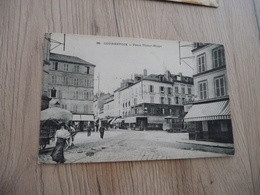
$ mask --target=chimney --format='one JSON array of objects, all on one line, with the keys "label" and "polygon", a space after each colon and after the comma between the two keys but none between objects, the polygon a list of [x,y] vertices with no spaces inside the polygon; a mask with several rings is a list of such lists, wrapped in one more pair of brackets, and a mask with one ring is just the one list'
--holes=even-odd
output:
[{"label": "chimney", "polygon": [[147,69],[144,69],[143,72],[143,76],[146,77],[147,75]]}]

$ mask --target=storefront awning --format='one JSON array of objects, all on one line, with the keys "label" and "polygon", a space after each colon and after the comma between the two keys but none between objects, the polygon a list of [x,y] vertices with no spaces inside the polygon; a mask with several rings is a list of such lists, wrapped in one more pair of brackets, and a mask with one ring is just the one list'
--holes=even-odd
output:
[{"label": "storefront awning", "polygon": [[92,115],[73,115],[73,121],[94,121],[94,116]]},{"label": "storefront awning", "polygon": [[120,123],[125,119],[119,118],[118,118],[113,122],[116,123]]},{"label": "storefront awning", "polygon": [[136,117],[128,117],[126,118],[125,119],[125,123],[136,123]]},{"label": "storefront awning", "polygon": [[213,102],[210,103],[198,104],[193,105],[187,114],[184,118],[184,121],[187,122],[199,121],[216,120],[221,120],[230,119],[230,114],[231,114],[229,101],[227,100],[223,101]]},{"label": "storefront awning", "polygon": [[165,116],[149,116],[148,118],[148,122],[147,120],[148,124],[150,123],[157,124],[163,124],[165,121]]}]

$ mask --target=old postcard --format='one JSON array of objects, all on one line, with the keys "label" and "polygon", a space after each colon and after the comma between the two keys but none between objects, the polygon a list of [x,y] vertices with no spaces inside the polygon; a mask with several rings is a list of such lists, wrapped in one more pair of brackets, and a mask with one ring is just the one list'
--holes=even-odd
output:
[{"label": "old postcard", "polygon": [[218,0],[164,0],[167,1],[177,2],[191,4],[200,5],[212,7],[218,7]]},{"label": "old postcard", "polygon": [[46,33],[44,39],[45,46],[43,64],[41,113],[39,147],[39,163],[46,164],[104,162],[158,160],[233,156],[234,153],[231,116],[224,45],[208,43],[125,38]]}]

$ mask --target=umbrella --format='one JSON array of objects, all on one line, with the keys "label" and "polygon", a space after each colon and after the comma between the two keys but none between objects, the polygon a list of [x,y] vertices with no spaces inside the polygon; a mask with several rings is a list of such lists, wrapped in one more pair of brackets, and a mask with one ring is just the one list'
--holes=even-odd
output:
[{"label": "umbrella", "polygon": [[49,108],[45,110],[41,111],[41,121],[50,120],[54,120],[61,121],[67,123],[72,120],[73,115],[72,114],[70,111],[64,109],[53,107],[55,108]]}]

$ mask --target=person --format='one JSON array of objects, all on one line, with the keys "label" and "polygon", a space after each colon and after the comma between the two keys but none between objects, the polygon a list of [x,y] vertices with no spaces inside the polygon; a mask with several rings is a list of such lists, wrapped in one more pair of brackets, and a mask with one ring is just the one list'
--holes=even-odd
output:
[{"label": "person", "polygon": [[62,123],[60,129],[56,131],[55,138],[56,145],[51,154],[53,161],[57,162],[58,164],[63,163],[67,160],[64,157],[64,147],[68,138],[70,138],[70,134],[68,130],[65,129],[65,123]]},{"label": "person", "polygon": [[91,127],[90,122],[88,122],[87,129],[87,136],[90,136],[91,134]]},{"label": "person", "polygon": [[100,137],[103,139],[105,129],[101,123],[99,130],[100,134]]},{"label": "person", "polygon": [[96,132],[98,132],[99,128],[99,118],[96,122]]},{"label": "person", "polygon": [[74,138],[76,134],[76,130],[72,124],[71,122],[69,125],[69,131],[71,135],[71,138],[69,142],[69,146],[74,146]]}]

